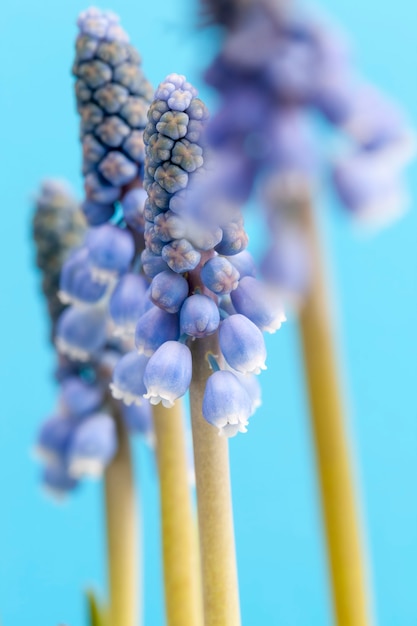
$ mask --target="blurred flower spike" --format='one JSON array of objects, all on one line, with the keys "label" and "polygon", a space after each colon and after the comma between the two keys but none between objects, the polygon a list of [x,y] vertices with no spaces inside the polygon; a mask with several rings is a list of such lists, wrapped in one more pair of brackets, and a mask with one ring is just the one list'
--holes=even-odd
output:
[{"label": "blurred flower spike", "polygon": [[[333,27],[284,3],[259,2],[231,3],[227,15],[217,0],[206,0],[203,5],[213,21],[226,26],[221,50],[205,73],[207,82],[219,91],[220,107],[207,125],[206,139],[213,152],[210,171],[193,202],[208,213],[228,201],[246,201],[260,178],[261,201],[272,237],[262,268],[265,277],[290,295],[304,294],[309,282],[309,255],[296,207],[306,197],[310,197],[316,190],[320,172],[324,164],[329,168],[333,189],[341,204],[360,222],[375,225],[390,221],[403,211],[407,200],[401,172],[414,151],[414,137],[401,112],[383,94],[356,75],[345,41]],[[321,118],[338,134],[340,149],[325,164],[320,145],[324,142],[315,136],[310,121],[312,113]]]}]

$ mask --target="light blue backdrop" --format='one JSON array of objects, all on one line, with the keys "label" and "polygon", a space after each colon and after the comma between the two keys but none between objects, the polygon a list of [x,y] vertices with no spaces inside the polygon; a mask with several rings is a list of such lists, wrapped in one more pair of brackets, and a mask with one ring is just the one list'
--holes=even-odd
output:
[{"label": "light blue backdrop", "polygon": [[[69,2],[17,0],[2,5],[0,27],[0,124],[2,225],[0,229],[1,306],[0,377],[1,400],[0,443],[0,620],[3,626],[52,625],[80,626],[85,623],[81,590],[88,584],[104,589],[100,484],[87,484],[63,506],[57,506],[44,496],[38,486],[38,467],[30,455],[38,422],[53,409],[55,393],[50,374],[53,366],[45,308],[39,295],[39,278],[33,269],[33,250],[30,240],[31,196],[43,176],[67,177],[81,194],[80,153],[70,71],[77,13],[86,6],[79,0]],[[338,207],[325,207],[324,226],[334,280],[337,285],[341,345],[363,506],[377,613],[380,626],[416,626],[417,617],[417,212],[412,211],[401,222],[373,238],[358,237]],[[248,434],[231,442],[233,486],[243,619],[244,626],[330,626],[331,622],[323,545],[296,325],[291,321],[269,340],[268,371],[262,375],[264,405],[252,420]],[[363,72],[402,103],[417,125],[417,57],[416,34],[417,9],[413,0],[381,1],[322,0],[321,4],[351,34]],[[197,83],[210,49],[208,37],[193,30],[193,17],[186,0],[150,2],[115,0],[110,8],[120,13],[124,25],[143,55],[145,70],[155,85],[170,71],[185,73]],[[146,573],[146,625],[161,626],[163,622],[157,491],[152,457],[139,444],[136,449],[144,517]],[[417,169],[413,167],[409,175],[411,195],[417,198]]]}]

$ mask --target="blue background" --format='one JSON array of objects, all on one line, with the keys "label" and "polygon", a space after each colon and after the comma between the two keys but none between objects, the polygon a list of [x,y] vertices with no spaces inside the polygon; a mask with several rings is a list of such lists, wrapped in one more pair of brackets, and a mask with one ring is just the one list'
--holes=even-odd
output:
[{"label": "blue background", "polygon": [[[31,196],[44,176],[66,177],[81,195],[80,154],[71,73],[76,14],[86,6],[81,1],[15,0],[2,5],[0,28],[0,120],[2,225],[0,229],[0,331],[0,620],[3,626],[21,626],[29,624],[82,626],[85,616],[81,590],[88,585],[104,590],[104,574],[101,484],[88,483],[63,505],[56,505],[43,495],[38,485],[38,467],[30,454],[38,423],[53,409],[56,391],[52,383],[53,352],[48,343],[48,321],[39,293],[39,277],[33,268],[34,251],[30,239]],[[357,473],[366,528],[377,618],[380,626],[415,626],[417,621],[417,347],[417,213],[412,211],[400,222],[372,238],[358,235],[338,206],[324,206],[322,223],[337,297],[340,344]],[[262,376],[265,403],[251,422],[249,433],[230,442],[243,625],[331,626],[331,615],[324,550],[296,324],[292,321],[268,341],[268,370]],[[401,102],[412,120],[417,118],[417,53],[415,29],[417,10],[414,0],[380,1],[325,0],[319,5],[350,33],[363,74]],[[115,0],[112,5],[143,55],[145,71],[155,85],[171,71],[185,73],[200,87],[199,72],[210,55],[210,35],[193,30],[194,16],[185,0],[150,2]],[[163,624],[157,487],[152,456],[137,442],[136,454],[144,521],[146,625]],[[417,195],[417,169],[409,168],[411,198]],[[255,230],[254,217],[249,218],[249,227]],[[255,249],[262,242],[254,236]]]}]

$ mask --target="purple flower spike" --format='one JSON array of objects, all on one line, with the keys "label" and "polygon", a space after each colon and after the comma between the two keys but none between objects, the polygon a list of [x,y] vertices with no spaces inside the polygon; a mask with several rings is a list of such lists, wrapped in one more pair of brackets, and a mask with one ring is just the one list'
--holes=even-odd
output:
[{"label": "purple flower spike", "polygon": [[143,381],[143,375],[149,359],[142,354],[138,354],[135,350],[126,354],[118,361],[113,374],[113,381],[110,385],[113,396],[117,399],[121,400],[127,405],[134,403],[140,405],[142,402],[142,398],[146,391]]},{"label": "purple flower spike", "polygon": [[261,370],[265,369],[266,349],[262,333],[256,325],[243,315],[237,314],[227,318],[221,323],[219,333],[219,344],[224,357],[229,366],[241,373],[246,374],[259,374]]},{"label": "purple flower spike", "polygon": [[69,447],[68,454],[69,474],[75,478],[79,478],[83,476],[100,477],[116,452],[117,448],[117,439],[115,425],[113,418],[106,414],[102,413],[96,413],[81,423],[77,428],[74,434]]},{"label": "purple flower spike", "polygon": [[98,408],[102,401],[103,397],[103,389],[96,384],[91,384],[84,381],[80,377],[73,376],[63,381],[61,389],[60,400],[61,409],[67,415],[72,416],[81,417],[94,411]]},{"label": "purple flower spike", "polygon": [[66,355],[75,360],[86,361],[93,355],[103,348],[106,341],[106,310],[100,307],[90,307],[83,309],[76,307],[69,307],[63,312],[58,320],[57,325],[55,342],[58,349],[61,353]]},{"label": "purple flower spike", "polygon": [[214,333],[218,328],[220,320],[219,310],[215,302],[209,296],[198,294],[194,294],[186,299],[180,311],[180,330],[181,334],[186,334],[192,337],[203,337]]},{"label": "purple flower spike", "polygon": [[188,389],[191,381],[192,371],[192,361],[190,349],[186,345],[173,341],[167,341],[158,349],[150,359],[145,370],[144,380],[147,390],[145,397],[154,405],[162,402],[163,406],[170,408],[174,405],[175,400],[184,395]]},{"label": "purple flower spike", "polygon": [[135,337],[136,346],[139,352],[147,356],[151,356],[161,345],[170,340],[175,341],[179,336],[179,324],[178,315],[170,314],[156,306],[152,306],[139,320],[136,328]]},{"label": "purple flower spike", "polygon": [[233,437],[239,432],[246,432],[246,428],[251,412],[251,401],[247,393],[235,375],[228,371],[217,371],[209,377],[207,382],[203,400],[202,410],[203,416],[209,423],[219,429],[219,435],[229,437]]},{"label": "purple flower spike", "polygon": [[166,270],[156,275],[153,279],[150,288],[150,297],[153,303],[169,313],[174,313],[178,312],[188,294],[189,287],[186,279],[182,276],[170,270]]},{"label": "purple flower spike", "polygon": [[121,277],[111,296],[109,303],[109,310],[110,316],[115,325],[114,334],[118,336],[128,337],[134,334],[137,322],[143,312],[146,293],[148,285],[143,276],[137,275],[132,273],[128,273]]},{"label": "purple flower spike", "polygon": [[87,246],[94,276],[99,280],[106,282],[110,281],[119,274],[127,271],[135,251],[133,236],[127,231],[121,229],[109,224],[105,224],[89,232],[87,238]]},{"label": "purple flower spike", "polygon": [[206,287],[218,295],[222,295],[227,294],[234,290],[238,286],[239,280],[239,272],[230,261],[223,257],[218,256],[210,259],[206,262],[201,271],[201,278]]},{"label": "purple flower spike", "polygon": [[245,316],[255,324],[260,330],[273,333],[281,327],[281,325],[286,319],[282,306],[281,300],[263,284],[252,277],[248,276],[240,280],[238,288],[231,293],[231,299],[235,310]]}]

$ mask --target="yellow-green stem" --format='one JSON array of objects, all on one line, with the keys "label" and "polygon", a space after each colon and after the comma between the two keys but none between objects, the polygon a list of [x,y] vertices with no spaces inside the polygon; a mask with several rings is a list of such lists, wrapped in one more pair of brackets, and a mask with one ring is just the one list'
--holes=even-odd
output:
[{"label": "yellow-green stem", "polygon": [[141,622],[138,610],[141,593],[137,560],[137,549],[138,521],[136,513],[136,499],[137,495],[135,491],[129,437],[118,408],[113,404],[113,413],[117,428],[118,440],[118,451],[105,473],[105,496],[107,531],[108,567],[109,602],[109,626],[138,626]]},{"label": "yellow-green stem", "polygon": [[321,256],[320,243],[311,204],[307,201],[302,208],[302,217],[310,248],[312,263],[312,281],[309,293],[301,312],[300,323],[306,375],[311,407],[311,416],[322,501],[336,621],[338,626],[370,626],[372,623],[366,576],[365,558],[362,547],[360,521],[356,499],[348,441],[345,425],[344,410],[332,329],[332,322],[324,268]]},{"label": "yellow-green stem", "polygon": [[168,409],[159,404],[153,408],[154,425],[159,476],[162,530],[165,594],[167,622],[169,626],[203,626],[202,605],[196,528],[194,521],[188,475],[189,477],[182,409],[182,404],[178,401],[173,408]]},{"label": "yellow-green stem", "polygon": [[206,358],[207,352],[218,353],[217,335],[195,340],[192,345],[193,367],[193,375],[190,391],[191,410],[195,464],[203,592],[205,626],[240,626],[240,613],[231,494],[228,449],[228,440],[218,435],[217,429],[207,423],[202,416],[202,401],[206,382],[211,372]]}]

